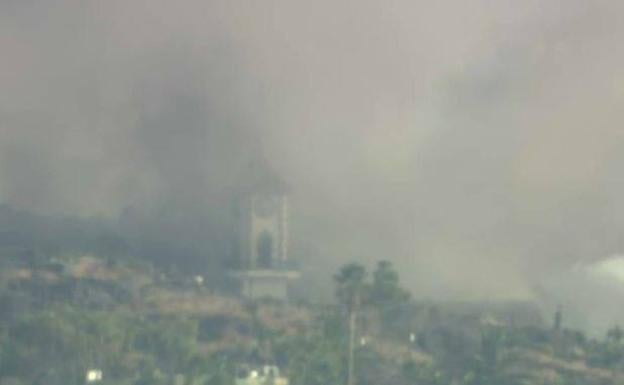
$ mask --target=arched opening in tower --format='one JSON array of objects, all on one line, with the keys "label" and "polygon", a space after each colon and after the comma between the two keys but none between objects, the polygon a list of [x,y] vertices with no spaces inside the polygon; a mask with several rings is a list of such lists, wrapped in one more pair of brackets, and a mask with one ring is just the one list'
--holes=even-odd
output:
[{"label": "arched opening in tower", "polygon": [[259,268],[267,269],[272,267],[273,241],[272,237],[269,233],[265,231],[258,237],[257,246],[257,257],[258,255],[257,263]]}]

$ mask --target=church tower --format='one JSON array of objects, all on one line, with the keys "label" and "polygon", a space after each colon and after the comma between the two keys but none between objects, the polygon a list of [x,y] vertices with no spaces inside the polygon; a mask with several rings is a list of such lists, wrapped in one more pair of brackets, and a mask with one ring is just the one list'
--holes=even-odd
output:
[{"label": "church tower", "polygon": [[288,218],[289,214],[288,199],[289,191],[287,187],[272,171],[266,164],[257,163],[251,166],[250,174],[237,203],[237,260],[235,264],[236,268],[231,274],[236,280],[241,294],[246,297],[254,298],[268,297],[283,300],[287,299],[289,283],[298,277],[298,273],[289,261],[288,238]]}]

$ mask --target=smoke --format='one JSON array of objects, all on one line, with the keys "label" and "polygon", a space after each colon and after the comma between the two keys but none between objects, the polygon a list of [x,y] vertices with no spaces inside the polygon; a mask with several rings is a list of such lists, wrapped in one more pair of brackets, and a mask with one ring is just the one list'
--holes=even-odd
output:
[{"label": "smoke", "polygon": [[404,280],[418,295],[469,298],[531,298],[534,283],[556,270],[580,261],[622,252],[624,210],[618,199],[624,191],[622,146],[623,52],[622,4],[611,1],[406,1],[195,1],[5,1],[0,3],[0,200],[15,206],[49,214],[116,217],[131,210],[140,219],[141,231],[167,235],[208,253],[223,231],[230,194],[247,162],[262,152],[293,188],[293,233],[295,249],[311,274],[326,273],[344,261],[390,259],[400,267]]}]

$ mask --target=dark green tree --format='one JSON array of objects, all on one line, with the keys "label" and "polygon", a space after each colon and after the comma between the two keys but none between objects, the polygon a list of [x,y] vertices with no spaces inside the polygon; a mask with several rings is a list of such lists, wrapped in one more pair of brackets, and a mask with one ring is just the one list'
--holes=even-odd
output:
[{"label": "dark green tree", "polygon": [[362,303],[364,302],[369,291],[369,286],[366,282],[367,271],[361,264],[352,263],[343,266],[335,276],[336,286],[336,295],[339,302],[346,308],[348,317],[348,327],[349,333],[347,363],[347,385],[353,385],[355,380],[354,360],[355,348],[356,325],[357,313]]},{"label": "dark green tree", "polygon": [[400,281],[398,272],[395,270],[391,262],[387,261],[380,261],[377,265],[376,269],[373,273],[373,281],[370,295],[372,303],[380,305],[403,303],[409,300],[410,296],[409,293],[400,286]]},{"label": "dark green tree", "polygon": [[366,282],[367,274],[365,267],[356,263],[353,263],[344,265],[334,277],[336,285],[336,297],[339,303],[344,306],[350,311],[361,304],[365,300],[369,290],[369,286]]},{"label": "dark green tree", "polygon": [[624,336],[624,333],[620,326],[615,326],[607,331],[607,339],[616,343],[619,344],[622,340]]},{"label": "dark green tree", "polygon": [[409,332],[410,324],[409,310],[410,296],[409,292],[401,287],[398,273],[389,261],[379,261],[373,274],[373,281],[370,290],[369,299],[371,305],[378,315],[384,334],[389,335],[401,336],[405,337]]}]

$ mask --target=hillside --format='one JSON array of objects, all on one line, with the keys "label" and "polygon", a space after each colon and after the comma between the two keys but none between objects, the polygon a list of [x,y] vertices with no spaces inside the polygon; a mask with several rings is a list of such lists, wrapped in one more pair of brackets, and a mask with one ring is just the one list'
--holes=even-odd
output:
[{"label": "hillside", "polygon": [[[166,273],[146,263],[112,261],[92,255],[50,259],[35,265],[5,261],[0,277],[0,384],[83,384],[86,371],[98,367],[104,374],[103,384],[169,384],[176,379],[184,384],[231,384],[237,365],[243,363],[274,363],[281,367],[294,385],[343,384],[345,380],[347,337],[345,308],[341,304],[341,284],[338,279],[338,304],[282,304],[270,301],[248,302],[216,292],[192,276]],[[449,384],[465,385],[510,384],[621,384],[624,373],[624,333],[615,327],[604,340],[589,340],[584,334],[542,321],[527,304],[442,304],[412,301],[400,288],[397,275],[389,264],[380,264],[367,288],[367,300],[358,311],[358,344],[355,357],[357,384]]]}]

